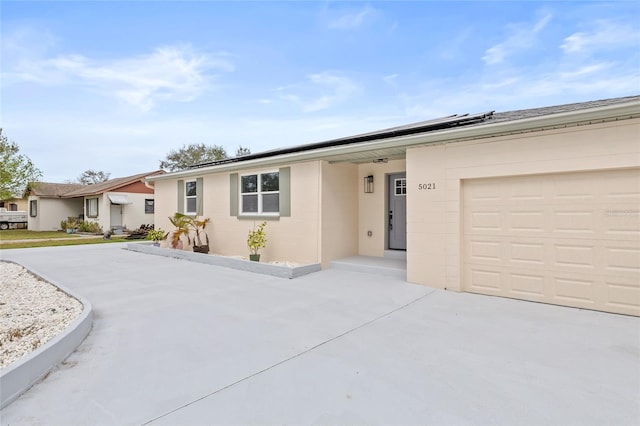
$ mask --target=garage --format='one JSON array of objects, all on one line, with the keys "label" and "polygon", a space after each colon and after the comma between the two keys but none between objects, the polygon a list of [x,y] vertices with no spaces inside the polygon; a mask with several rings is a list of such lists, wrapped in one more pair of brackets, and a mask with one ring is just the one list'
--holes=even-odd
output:
[{"label": "garage", "polygon": [[640,168],[474,179],[462,181],[463,251],[463,291],[631,315],[640,316]]}]

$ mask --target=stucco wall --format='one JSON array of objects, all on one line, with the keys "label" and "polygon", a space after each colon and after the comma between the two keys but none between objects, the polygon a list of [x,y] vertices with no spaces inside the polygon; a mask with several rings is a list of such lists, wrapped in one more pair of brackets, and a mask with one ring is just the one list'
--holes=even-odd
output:
[{"label": "stucco wall", "polygon": [[[359,165],[357,181],[358,185],[359,213],[359,227],[358,232],[359,254],[365,256],[373,256],[382,257],[387,246],[386,235],[387,218],[386,214],[387,206],[387,192],[386,183],[388,174],[404,172],[406,168],[405,160],[394,160],[387,163],[368,163]],[[364,194],[364,176],[374,175],[374,192]],[[372,235],[368,237],[368,231],[371,231]]]},{"label": "stucco wall", "polygon": [[[268,223],[265,229],[268,241],[265,249],[261,249],[262,261],[289,261],[306,264],[320,262],[319,234],[320,230],[320,162],[315,161],[291,165],[291,216],[271,219],[244,219],[230,215],[230,172],[210,173],[203,176],[203,217],[209,217],[211,221],[206,230],[210,238],[210,249],[212,253],[230,256],[238,256],[249,257],[246,242],[248,232],[264,220]],[[172,227],[168,219],[177,211],[177,178],[155,182],[155,226],[169,232]],[[277,170],[279,167],[242,170],[237,173],[258,173]]]},{"label": "stucco wall", "polygon": [[29,200],[37,199],[37,217],[33,218],[28,216],[28,226],[30,230],[39,231],[54,231],[60,229],[60,222],[71,216],[77,217],[83,213],[82,199],[57,199],[43,198],[30,195]]},{"label": "stucco wall", "polygon": [[[138,228],[143,224],[154,224],[154,214],[145,214],[145,199],[154,199],[154,194],[144,194],[128,193],[114,192],[110,194],[126,195],[131,204],[123,205],[123,225],[132,230]],[[110,204],[107,196],[107,202]]]},{"label": "stucco wall", "polygon": [[330,261],[358,254],[358,192],[360,188],[358,178],[358,167],[354,164],[330,164],[323,161],[322,170],[321,257],[323,269],[328,267]]},{"label": "stucco wall", "polygon": [[[464,179],[578,171],[589,171],[633,167],[640,167],[640,120],[631,120],[606,123],[489,139],[407,149],[407,234],[407,277],[409,282],[460,291],[461,287],[461,198]],[[435,184],[435,189],[418,190],[420,184]]]}]

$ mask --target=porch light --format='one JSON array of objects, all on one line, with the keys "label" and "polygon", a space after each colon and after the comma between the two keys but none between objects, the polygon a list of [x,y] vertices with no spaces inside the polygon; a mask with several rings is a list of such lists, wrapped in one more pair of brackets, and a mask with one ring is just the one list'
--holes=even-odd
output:
[{"label": "porch light", "polygon": [[364,177],[364,193],[373,193],[374,191],[374,187],[373,182],[374,184],[374,179],[373,175],[369,175]]}]

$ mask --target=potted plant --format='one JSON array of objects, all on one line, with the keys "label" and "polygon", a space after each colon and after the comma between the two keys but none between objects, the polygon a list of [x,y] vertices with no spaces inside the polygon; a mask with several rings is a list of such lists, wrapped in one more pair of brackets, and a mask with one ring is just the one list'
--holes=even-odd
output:
[{"label": "potted plant", "polygon": [[250,261],[259,261],[260,257],[259,250],[265,247],[267,242],[266,235],[264,229],[267,223],[263,221],[263,223],[259,225],[257,229],[254,228],[253,230],[249,231],[247,242],[250,252]]},{"label": "potted plant", "polygon": [[160,245],[160,241],[164,239],[165,232],[161,229],[155,230],[151,229],[153,230],[149,230],[147,234],[146,239],[153,241],[153,246],[159,247]]},{"label": "potted plant", "polygon": [[163,237],[163,239],[168,239],[170,236],[170,246],[175,249],[182,249],[183,245],[182,236],[186,236],[188,243],[190,243],[189,230],[189,216],[176,212],[173,217],[169,217],[169,219],[174,228],[173,230],[166,233]]},{"label": "potted plant", "polygon": [[[210,218],[199,219],[190,217],[187,222],[189,227],[193,230],[194,234],[193,243],[193,251],[206,254],[209,253],[209,239],[208,235],[204,230],[206,226],[210,221]],[[201,237],[202,233],[205,237],[206,244],[203,244]]]},{"label": "potted plant", "polygon": [[67,234],[71,234],[75,233],[79,225],[78,219],[75,217],[69,217],[65,220],[61,221],[61,227]]}]

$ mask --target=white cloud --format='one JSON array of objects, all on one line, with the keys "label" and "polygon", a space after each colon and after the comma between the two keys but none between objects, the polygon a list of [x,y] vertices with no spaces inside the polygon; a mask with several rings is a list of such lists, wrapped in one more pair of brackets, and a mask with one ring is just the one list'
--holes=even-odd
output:
[{"label": "white cloud", "polygon": [[327,24],[330,29],[351,29],[360,27],[364,23],[366,19],[374,15],[376,11],[375,9],[367,5],[361,9],[357,11],[346,13],[338,17],[333,19]]},{"label": "white cloud", "polygon": [[400,76],[397,74],[390,74],[392,75],[387,75],[382,77],[382,80],[389,85],[393,87],[397,87],[397,78]]},{"label": "white cloud", "polygon": [[[161,101],[186,102],[193,100],[210,88],[213,77],[212,70],[228,72],[233,70],[233,64],[226,58],[226,54],[214,55],[196,50],[191,45],[179,45],[159,47],[152,52],[135,56],[114,58],[109,60],[92,58],[77,54],[62,54],[54,55],[44,48],[34,49],[27,39],[30,32],[13,34],[8,41],[3,41],[3,48],[8,47],[10,55],[4,67],[7,71],[2,73],[5,84],[26,81],[51,86],[84,86],[106,97],[114,97],[143,111],[148,111]],[[22,50],[19,49],[21,43],[26,47]]]},{"label": "white cloud", "polygon": [[323,73],[315,74],[309,76],[309,80],[313,83],[323,88],[329,89],[331,93],[323,95],[313,101],[306,104],[303,109],[305,113],[330,108],[333,104],[347,100],[353,94],[358,91],[358,86],[347,77],[337,75],[327,72]]},{"label": "white cloud", "polygon": [[482,58],[486,64],[491,65],[498,64],[504,61],[507,57],[526,49],[530,48],[535,45],[537,34],[545,28],[552,18],[552,14],[547,14],[531,25],[523,24],[522,23],[509,25],[509,30],[511,34],[504,41],[493,46],[486,50],[485,54]]},{"label": "white cloud", "polygon": [[640,45],[640,30],[629,25],[608,21],[598,21],[594,30],[587,32],[577,32],[572,34],[564,39],[564,43],[560,46],[566,54],[570,54],[581,53],[587,51],[606,49],[615,49],[623,47]]},{"label": "white cloud", "polygon": [[281,91],[295,90],[299,93],[281,93],[280,98],[296,104],[301,107],[303,112],[314,112],[330,108],[349,99],[354,95],[359,92],[360,88],[355,82],[348,78],[335,72],[326,71],[320,73],[308,75],[307,78],[309,83],[294,85],[290,85],[277,89]]},{"label": "white cloud", "polygon": [[544,106],[622,96],[636,93],[640,80],[640,70],[635,67],[620,63],[600,62],[586,65],[561,66],[556,69],[542,70],[532,70],[522,69],[510,71],[500,76],[488,74],[477,83],[466,83],[452,79],[433,81],[416,93],[402,95],[406,115],[417,119],[425,119],[453,114],[472,113],[493,110],[501,111]]}]

